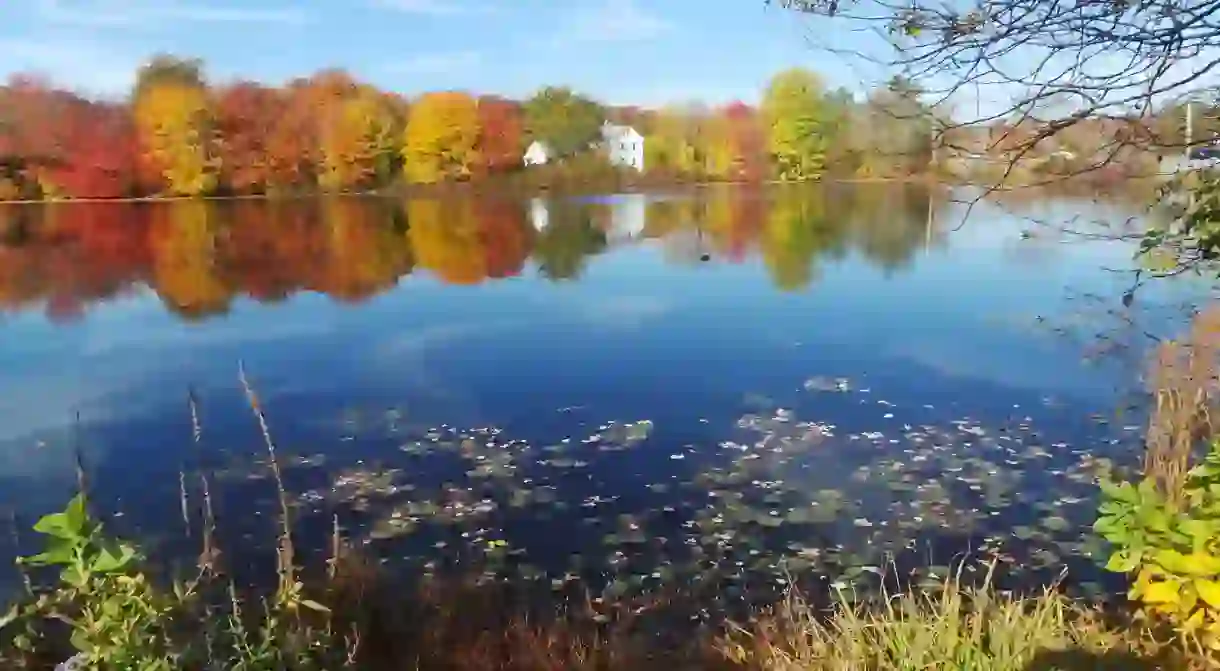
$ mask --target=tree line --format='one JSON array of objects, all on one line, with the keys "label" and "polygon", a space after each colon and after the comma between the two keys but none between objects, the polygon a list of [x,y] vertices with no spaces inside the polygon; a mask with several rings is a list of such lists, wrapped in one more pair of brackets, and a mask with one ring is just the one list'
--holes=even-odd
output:
[{"label": "tree line", "polygon": [[534,140],[545,142],[559,159],[547,170],[577,172],[582,166],[608,170],[594,148],[604,120],[630,125],[645,136],[646,175],[663,179],[756,181],[816,179],[826,175],[902,176],[920,172],[928,166],[931,118],[915,87],[899,79],[859,100],[849,90],[828,90],[821,78],[806,69],[790,69],[771,78],[757,106],[737,102],[716,108],[693,104],[654,109],[607,106],[567,87],[546,87],[524,101],[457,91],[428,92],[412,99],[363,83],[342,70],[326,70],[276,86],[247,81],[210,84],[200,61],[159,55],[140,68],[131,93],[122,101],[91,100],[32,76],[14,76],[0,90],[0,196],[1,200],[188,196],[367,191],[400,183],[423,184],[484,179],[521,172],[524,148]]}]

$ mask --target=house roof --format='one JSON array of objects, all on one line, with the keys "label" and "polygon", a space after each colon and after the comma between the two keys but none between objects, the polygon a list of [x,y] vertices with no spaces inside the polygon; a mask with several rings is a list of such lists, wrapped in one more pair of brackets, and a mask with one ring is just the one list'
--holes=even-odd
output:
[{"label": "house roof", "polygon": [[601,128],[602,138],[608,141],[617,140],[632,135],[639,137],[641,136],[633,127],[615,124],[606,121]]}]

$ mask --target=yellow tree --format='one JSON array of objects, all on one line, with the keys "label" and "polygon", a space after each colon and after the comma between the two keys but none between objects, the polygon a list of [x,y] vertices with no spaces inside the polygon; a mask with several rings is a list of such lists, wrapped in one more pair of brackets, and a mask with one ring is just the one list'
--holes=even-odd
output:
[{"label": "yellow tree", "polygon": [[460,179],[468,177],[479,160],[478,142],[480,131],[477,103],[471,96],[460,92],[439,92],[426,94],[419,99],[412,108],[405,135],[405,145],[403,150],[404,172],[409,181],[417,183],[433,183],[446,179]]},{"label": "yellow tree", "polygon": [[707,119],[699,136],[699,154],[702,160],[702,167],[704,174],[710,177],[724,179],[732,176],[736,155],[734,143],[734,131],[731,120],[724,113],[716,113]]},{"label": "yellow tree", "polygon": [[134,115],[141,146],[149,163],[157,169],[169,190],[178,195],[197,196],[212,192],[218,185],[219,162],[215,118],[197,61],[181,61],[168,57],[157,57],[140,71],[133,97]]},{"label": "yellow tree", "polygon": [[761,109],[767,128],[768,149],[777,175],[782,180],[819,179],[824,171],[826,154],[828,148],[829,110],[823,99],[824,84],[817,75],[809,71],[797,68],[784,71],[773,77],[764,95]]},{"label": "yellow tree", "polygon": [[320,159],[318,169],[319,185],[328,190],[344,190],[371,186],[386,179],[392,170],[401,128],[399,115],[388,99],[379,92],[368,87],[360,87],[354,94],[334,103],[326,111],[327,118],[320,131]]},{"label": "yellow tree", "polygon": [[653,122],[653,128],[645,143],[645,165],[650,170],[661,170],[690,175],[698,173],[700,161],[694,138],[697,134],[695,120],[689,111],[670,108],[658,113]]}]

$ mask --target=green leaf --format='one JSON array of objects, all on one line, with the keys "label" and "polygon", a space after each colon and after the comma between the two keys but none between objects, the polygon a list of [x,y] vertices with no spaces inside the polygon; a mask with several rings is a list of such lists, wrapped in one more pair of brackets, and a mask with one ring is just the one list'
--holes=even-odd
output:
[{"label": "green leaf", "polygon": [[0,630],[2,630],[20,617],[20,608],[14,603],[4,615],[0,616]]},{"label": "green leaf", "polygon": [[1188,537],[1194,551],[1201,552],[1205,548],[1207,543],[1216,535],[1217,529],[1216,523],[1212,520],[1196,519],[1184,519],[1179,524],[1179,530]]},{"label": "green leaf", "polygon": [[88,521],[88,517],[85,497],[83,493],[79,493],[69,502],[64,512],[67,528],[71,532],[77,536],[85,536],[86,528]]},{"label": "green leaf", "polygon": [[84,587],[88,577],[77,565],[69,565],[61,571],[61,580],[71,586],[79,588]]},{"label": "green leaf", "polygon": [[76,534],[72,533],[66,513],[53,513],[43,517],[34,525],[33,529],[37,532],[59,538],[71,540],[78,538]]},{"label": "green leaf", "polygon": [[1220,574],[1220,558],[1204,553],[1193,553],[1188,556],[1173,550],[1161,550],[1154,553],[1153,560],[1167,571],[1174,574],[1199,578],[1209,577]]},{"label": "green leaf", "polygon": [[1145,506],[1139,511],[1138,520],[1141,526],[1154,531],[1163,533],[1168,531],[1169,525],[1169,516],[1167,511],[1163,508],[1159,506]]},{"label": "green leaf", "polygon": [[1100,480],[1099,485],[1103,494],[1106,498],[1130,504],[1138,504],[1140,497],[1138,492],[1129,482],[1116,483],[1103,478]]},{"label": "green leaf", "polygon": [[23,563],[35,566],[58,565],[68,564],[74,559],[76,546],[73,541],[52,536],[48,541],[46,548],[42,553],[22,559]]},{"label": "green leaf", "polygon": [[101,573],[109,573],[124,570],[135,557],[135,550],[128,545],[113,543],[113,547],[103,547],[95,558],[91,567],[93,571]]},{"label": "green leaf", "polygon": [[1111,555],[1105,566],[1105,569],[1112,572],[1121,573],[1128,573],[1135,569],[1139,561],[1139,556],[1127,551],[1119,551]]},{"label": "green leaf", "polygon": [[87,653],[91,651],[93,647],[88,638],[87,632],[83,629],[75,629],[71,635],[70,640],[74,648],[79,651]]}]

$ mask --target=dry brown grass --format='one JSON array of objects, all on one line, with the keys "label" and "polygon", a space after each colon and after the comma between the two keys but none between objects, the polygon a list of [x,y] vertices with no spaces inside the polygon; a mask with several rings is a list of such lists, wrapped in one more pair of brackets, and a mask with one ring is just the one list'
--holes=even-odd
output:
[{"label": "dry brown grass", "polygon": [[1211,307],[1196,314],[1186,338],[1165,342],[1159,347],[1151,364],[1147,382],[1154,404],[1149,420],[1143,469],[1145,476],[1152,479],[1171,504],[1178,504],[1182,495],[1193,452],[1201,441],[1214,433],[1212,407],[1220,373],[1220,307]]},{"label": "dry brown grass", "polygon": [[979,586],[966,586],[957,575],[948,577],[939,590],[885,594],[879,604],[853,606],[842,603],[828,612],[817,611],[798,595],[790,595],[787,600],[744,626],[733,627],[717,644],[723,655],[746,669],[758,671],[1016,671],[1092,669],[1180,669],[1207,668],[1158,645],[1140,628],[1108,622],[1097,612],[1074,603],[1051,588],[1027,597],[997,592],[990,583],[990,577]]}]

